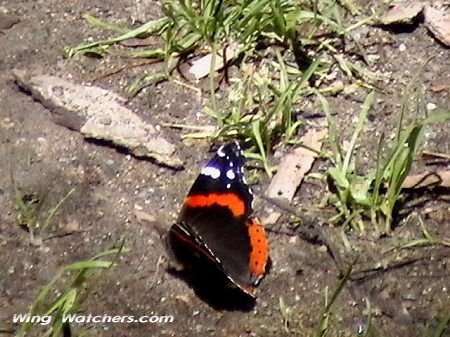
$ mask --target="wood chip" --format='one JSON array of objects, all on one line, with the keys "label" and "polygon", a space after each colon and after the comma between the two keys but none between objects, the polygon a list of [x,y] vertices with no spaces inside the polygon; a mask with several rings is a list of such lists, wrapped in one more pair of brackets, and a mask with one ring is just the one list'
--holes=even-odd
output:
[{"label": "wood chip", "polygon": [[[310,148],[316,151],[320,151],[322,146],[322,140],[327,136],[327,129],[323,129],[319,130],[311,129],[301,138],[304,147],[299,147],[294,150],[283,158],[280,163],[277,171],[265,193],[265,196],[277,204],[290,204],[296,192],[304,178],[311,168],[317,156],[317,153],[308,149]],[[261,218],[263,224],[275,224],[281,215],[281,213],[269,208]]]},{"label": "wood chip", "polygon": [[444,91],[448,91],[450,89],[450,85],[446,84],[435,84],[430,87],[430,90],[436,93]]},{"label": "wood chip", "polygon": [[[265,193],[268,198],[277,199],[283,199],[289,201],[291,201],[294,196],[296,191],[304,178],[305,174],[309,172],[317,155],[315,152],[303,147],[299,147],[284,157],[279,165],[278,170]],[[320,152],[322,144],[322,140],[327,134],[327,130],[317,130],[311,129],[302,138],[303,143],[305,146]]]},{"label": "wood chip", "polygon": [[73,130],[79,131],[87,138],[103,140],[111,143],[121,148],[126,148],[137,157],[150,158],[161,164],[174,168],[180,168],[183,164],[181,159],[175,154],[176,148],[155,125],[145,122],[138,116],[125,106],[126,100],[117,94],[99,87],[79,84],[56,76],[44,74],[31,74],[27,71],[21,70],[15,70],[14,75],[17,83],[37,100],[51,111],[55,122]]},{"label": "wood chip", "polygon": [[413,175],[407,176],[402,184],[402,188],[418,188],[429,187],[433,186],[438,187],[450,188],[450,170],[440,170],[436,171],[428,171]]},{"label": "wood chip", "polygon": [[447,46],[450,46],[450,14],[444,10],[444,8],[439,9],[435,8],[430,5],[426,5],[424,9],[425,25],[428,29],[439,41]]},{"label": "wood chip", "polygon": [[[195,60],[191,63],[191,67],[187,71],[193,78],[198,80],[209,75],[213,58],[213,54],[208,54]],[[215,70],[216,72],[220,70],[232,59],[236,58],[238,51],[237,46],[230,45],[222,52],[216,54],[215,61]]]},{"label": "wood chip", "polygon": [[395,1],[389,8],[380,18],[380,23],[385,25],[396,24],[404,24],[411,23],[419,14],[423,10],[424,6],[424,1]]}]

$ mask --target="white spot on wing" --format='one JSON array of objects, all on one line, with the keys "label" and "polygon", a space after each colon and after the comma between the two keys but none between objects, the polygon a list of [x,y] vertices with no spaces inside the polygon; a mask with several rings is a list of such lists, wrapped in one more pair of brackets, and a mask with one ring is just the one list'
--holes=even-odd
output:
[{"label": "white spot on wing", "polygon": [[236,176],[233,170],[231,169],[229,169],[226,174],[227,178],[231,180],[234,180]]},{"label": "white spot on wing", "polygon": [[210,166],[206,166],[202,168],[201,173],[203,175],[211,177],[213,179],[217,179],[219,178],[221,173],[220,170],[214,167]]},{"label": "white spot on wing", "polygon": [[217,151],[217,155],[220,157],[225,157],[226,155],[224,151],[223,153],[223,146],[224,148],[223,144]]},{"label": "white spot on wing", "polygon": [[227,189],[230,189],[231,188],[231,184],[229,182],[226,186]]},{"label": "white spot on wing", "polygon": [[231,160],[229,163],[229,167],[233,167],[234,165],[234,164]]}]

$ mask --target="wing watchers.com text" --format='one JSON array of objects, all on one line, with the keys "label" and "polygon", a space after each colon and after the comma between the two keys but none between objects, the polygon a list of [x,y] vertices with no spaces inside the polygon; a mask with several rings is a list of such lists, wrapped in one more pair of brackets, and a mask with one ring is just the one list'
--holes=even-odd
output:
[{"label": "wing watchers.com text", "polygon": [[[174,321],[174,317],[171,315],[148,315],[138,316],[126,315],[122,316],[118,315],[109,315],[105,314],[101,315],[95,315],[89,314],[85,315],[75,314],[63,314],[61,318],[63,323],[93,324],[100,323],[170,323]],[[23,314],[14,314],[13,319],[13,323],[31,323],[43,325],[47,325],[51,323],[54,318],[51,316],[47,316]]]}]

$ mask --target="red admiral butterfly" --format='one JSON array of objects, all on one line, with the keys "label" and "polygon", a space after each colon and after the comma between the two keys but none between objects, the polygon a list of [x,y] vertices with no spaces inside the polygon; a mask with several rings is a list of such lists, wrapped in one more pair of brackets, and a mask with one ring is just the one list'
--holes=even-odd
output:
[{"label": "red admiral butterfly", "polygon": [[[243,170],[244,160],[240,146],[237,142],[231,142],[220,147],[215,155],[202,169],[200,174],[194,183],[183,204],[177,223],[170,228],[169,235],[169,243],[176,258],[186,266],[186,255],[191,255],[195,258],[202,258],[212,262],[213,266],[221,272],[239,289],[244,293],[254,298],[257,286],[266,273],[266,269],[269,259],[269,250],[264,228],[256,217],[252,217],[252,203],[253,197],[249,188],[246,183]],[[180,245],[184,247],[181,254],[179,249]]]}]

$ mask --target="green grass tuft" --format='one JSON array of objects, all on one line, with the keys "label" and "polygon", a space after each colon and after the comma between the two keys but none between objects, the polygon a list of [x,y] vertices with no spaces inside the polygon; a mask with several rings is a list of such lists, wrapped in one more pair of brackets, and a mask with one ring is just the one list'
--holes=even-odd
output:
[{"label": "green grass tuft", "polygon": [[[95,282],[99,280],[104,270],[112,268],[121,254],[126,251],[122,243],[121,247],[108,250],[98,254],[90,259],[73,263],[63,267],[59,270],[49,283],[40,290],[29,311],[30,316],[52,316],[51,324],[45,326],[49,329],[41,334],[44,336],[51,336],[53,337],[70,335],[70,323],[62,321],[63,315],[77,314],[93,289]],[[40,326],[39,322],[27,322],[22,324],[20,332],[18,336],[23,337],[31,334],[35,335],[37,327]],[[67,284],[63,290],[58,287],[60,283]],[[112,260],[103,260],[107,257],[112,257]]]},{"label": "green grass tuft", "polygon": [[[404,94],[407,98],[402,106],[395,137],[389,144],[385,144],[384,133],[380,136],[377,154],[374,160],[376,166],[370,168],[365,175],[360,174],[355,149],[357,142],[361,140],[361,134],[370,109],[374,100],[374,92],[368,94],[363,105],[348,148],[345,153],[340,142],[339,134],[326,99],[318,92],[317,96],[328,119],[329,140],[331,151],[330,159],[333,165],[327,171],[328,180],[331,184],[333,191],[329,201],[338,209],[338,214],[329,221],[342,223],[360,231],[365,231],[364,219],[369,218],[375,230],[380,234],[388,234],[392,231],[394,210],[402,200],[402,184],[411,170],[413,160],[419,151],[423,136],[423,128],[428,125],[442,122],[450,119],[450,110],[438,110],[429,116],[421,117],[423,101],[419,92]],[[409,102],[414,102],[415,107],[408,124],[404,126],[404,121]]]},{"label": "green grass tuft", "polygon": [[[137,28],[128,30],[102,21],[86,14],[85,19],[92,25],[120,33],[119,36],[65,49],[69,57],[81,54],[112,55],[135,57],[155,58],[165,62],[165,72],[140,76],[127,91],[134,95],[149,83],[163,79],[174,80],[173,70],[182,59],[211,54],[212,60],[210,67],[210,103],[204,111],[217,123],[215,131],[208,133],[203,132],[185,135],[193,138],[206,137],[223,140],[238,138],[248,143],[254,158],[261,162],[264,169],[270,176],[274,169],[269,162],[269,153],[274,144],[280,141],[287,143],[298,143],[298,131],[303,125],[298,116],[300,112],[299,107],[304,97],[313,92],[313,88],[321,84],[320,92],[331,93],[342,90],[343,86],[327,83],[327,75],[336,63],[348,78],[359,78],[363,81],[376,80],[365,67],[347,57],[340,48],[344,39],[352,40],[351,31],[373,20],[375,13],[355,22],[346,12],[360,13],[360,9],[350,1],[337,2],[330,0],[304,1],[282,0],[247,0],[243,1],[215,0],[182,1],[166,0],[161,3],[164,17],[146,23]],[[227,55],[226,65],[235,64],[239,67],[239,76],[230,79],[231,87],[223,104],[219,103],[215,65],[220,55]],[[130,38],[142,38],[155,35],[161,38],[160,46],[155,48],[126,50],[114,47],[119,43]],[[344,25],[343,21],[353,21],[348,25]]]},{"label": "green grass tuft", "polygon": [[35,245],[42,245],[43,234],[47,232],[49,227],[60,210],[62,206],[71,196],[75,192],[74,188],[70,189],[64,197],[54,206],[48,209],[44,208],[49,191],[42,193],[24,194],[18,186],[14,177],[11,172],[11,182],[13,189],[13,199],[18,212],[17,219],[18,224],[26,229],[30,235],[30,242]]}]

